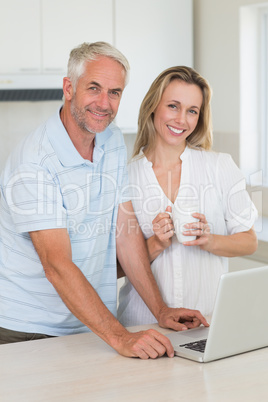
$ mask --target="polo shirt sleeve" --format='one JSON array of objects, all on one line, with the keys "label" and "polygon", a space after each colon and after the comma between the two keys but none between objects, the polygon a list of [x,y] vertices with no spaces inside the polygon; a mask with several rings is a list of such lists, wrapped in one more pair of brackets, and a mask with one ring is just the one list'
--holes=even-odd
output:
[{"label": "polo shirt sleeve", "polygon": [[128,170],[127,167],[127,161],[126,150],[125,153],[124,157],[125,163],[123,164],[122,171],[121,182],[119,186],[118,193],[118,202],[119,204],[130,201],[131,199],[129,184]]},{"label": "polo shirt sleeve", "polygon": [[9,211],[12,220],[18,233],[49,229],[62,228],[67,228],[67,223],[66,214],[63,206],[61,193],[57,182],[47,170],[35,164],[25,164],[20,166],[9,177],[4,187],[4,195],[7,207]]},{"label": "polo shirt sleeve", "polygon": [[228,234],[232,234],[249,230],[254,224],[257,218],[258,214],[257,210],[250,198],[250,197],[246,189],[246,181],[244,175],[234,162],[231,156],[227,154],[219,154],[218,164],[216,170],[216,178],[222,192],[222,200],[224,213]]}]

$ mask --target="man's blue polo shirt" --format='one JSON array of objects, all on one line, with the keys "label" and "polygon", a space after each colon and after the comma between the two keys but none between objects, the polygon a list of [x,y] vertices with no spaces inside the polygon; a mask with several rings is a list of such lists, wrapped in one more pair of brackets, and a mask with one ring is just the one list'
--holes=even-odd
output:
[{"label": "man's blue polo shirt", "polygon": [[96,135],[93,162],[83,159],[72,143],[57,113],[22,142],[10,156],[1,177],[0,226],[0,326],[17,331],[40,333],[57,336],[90,331],[79,320],[74,317],[62,301],[53,286],[46,278],[43,268],[29,236],[30,231],[59,228],[67,228],[71,241],[72,259],[95,289],[109,310],[116,316],[116,227],[118,204],[129,200],[127,188],[126,150],[122,134],[113,123],[103,132]]}]

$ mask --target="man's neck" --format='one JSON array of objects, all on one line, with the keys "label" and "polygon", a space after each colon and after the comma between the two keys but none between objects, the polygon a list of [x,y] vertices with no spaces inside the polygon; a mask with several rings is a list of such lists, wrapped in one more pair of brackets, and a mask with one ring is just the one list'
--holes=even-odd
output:
[{"label": "man's neck", "polygon": [[69,110],[68,110],[63,106],[60,113],[60,117],[63,124],[74,146],[79,153],[83,158],[93,162],[93,154],[95,143],[95,138],[96,134],[80,129],[74,121],[71,115]]}]

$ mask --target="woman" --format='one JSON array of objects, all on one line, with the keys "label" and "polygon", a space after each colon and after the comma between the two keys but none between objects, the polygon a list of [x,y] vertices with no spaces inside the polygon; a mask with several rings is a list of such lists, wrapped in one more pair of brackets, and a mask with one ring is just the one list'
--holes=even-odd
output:
[{"label": "woman", "polygon": [[[137,138],[134,148],[134,155],[129,167],[129,175],[134,209],[147,243],[152,270],[165,301],[171,307],[186,307],[200,310],[202,314],[208,315],[212,313],[218,282],[221,275],[228,271],[228,257],[252,254],[257,249],[257,241],[253,225],[258,214],[245,189],[245,182],[242,174],[229,155],[212,152],[211,111],[210,107],[211,91],[207,81],[194,70],[188,67],[181,66],[167,69],[156,78],[142,102],[139,117]],[[127,279],[119,294],[118,319],[126,326],[157,322]],[[192,229],[191,234],[196,236],[196,240],[180,244],[174,234],[174,227],[169,213],[175,203],[186,202],[198,203],[199,211],[193,215],[199,221],[184,229]]]}]

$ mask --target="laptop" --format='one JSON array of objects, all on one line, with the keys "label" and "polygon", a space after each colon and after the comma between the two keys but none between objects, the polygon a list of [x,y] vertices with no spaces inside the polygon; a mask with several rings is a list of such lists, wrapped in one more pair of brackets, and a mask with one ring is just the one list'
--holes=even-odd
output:
[{"label": "laptop", "polygon": [[218,288],[212,317],[210,327],[203,326],[185,331],[179,332],[173,332],[167,335],[174,347],[175,355],[200,362],[208,362],[234,355],[250,351],[268,346],[268,266],[249,269],[223,274],[220,279]]}]

